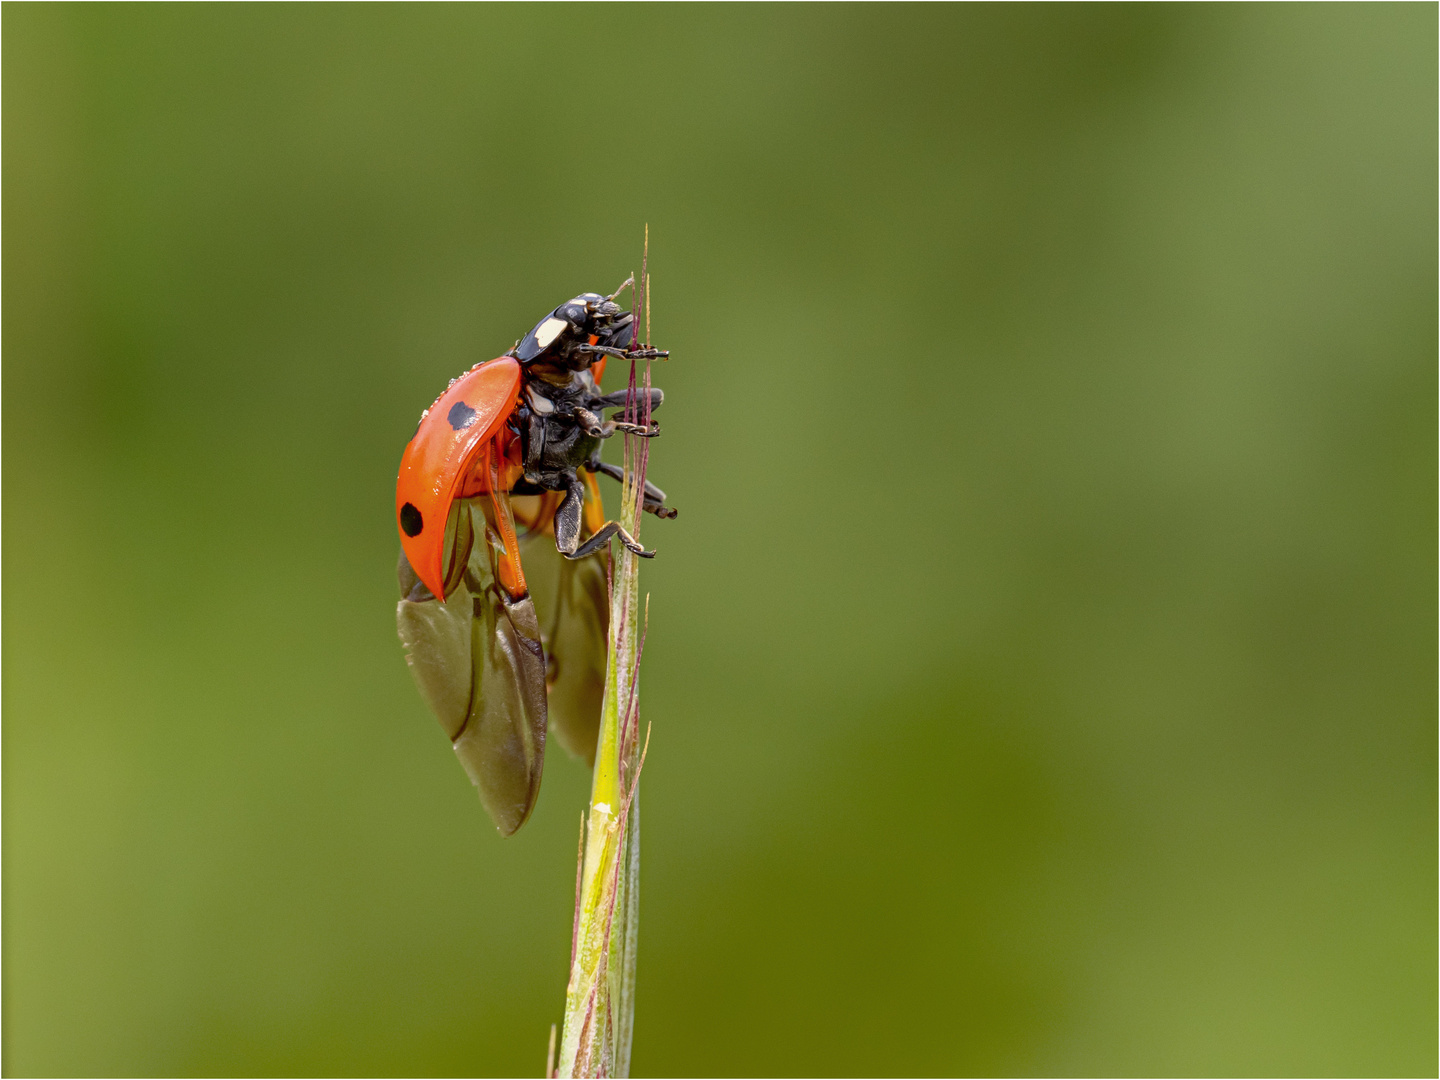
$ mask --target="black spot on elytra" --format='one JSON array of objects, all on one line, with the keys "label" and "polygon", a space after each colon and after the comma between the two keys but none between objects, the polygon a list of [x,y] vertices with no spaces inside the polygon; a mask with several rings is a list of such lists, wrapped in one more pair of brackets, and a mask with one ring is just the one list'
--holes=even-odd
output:
[{"label": "black spot on elytra", "polygon": [[402,507],[399,515],[401,527],[407,536],[414,537],[421,533],[424,525],[422,514],[412,503],[406,502]]},{"label": "black spot on elytra", "polygon": [[476,411],[462,401],[457,401],[450,409],[447,416],[448,421],[454,430],[461,431],[474,424],[477,417]]}]

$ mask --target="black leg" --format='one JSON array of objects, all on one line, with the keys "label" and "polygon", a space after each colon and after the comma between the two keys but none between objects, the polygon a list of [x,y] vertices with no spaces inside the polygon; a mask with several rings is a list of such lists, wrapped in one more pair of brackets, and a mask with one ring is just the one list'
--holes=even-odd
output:
[{"label": "black leg", "polygon": [[[645,483],[643,510],[664,519],[672,519],[678,516],[678,511],[673,508],[664,506],[665,493],[647,479]],[[624,473],[620,467],[597,460],[586,465],[590,471],[602,474],[623,483]]]},{"label": "black leg", "polygon": [[579,344],[572,347],[573,352],[635,360],[642,359],[668,359],[670,353],[666,350],[644,349],[626,350],[605,346],[585,344]]},{"label": "black leg", "polygon": [[570,479],[566,495],[554,514],[554,527],[557,549],[562,553],[568,555],[576,550],[578,544],[584,493],[584,485],[578,478],[572,475]]},{"label": "black leg", "polygon": [[[629,390],[620,390],[592,399],[588,403],[592,409],[618,408],[625,408],[629,394]],[[650,408],[652,413],[663,404],[664,396],[663,391],[659,388],[650,388]],[[643,400],[643,389],[637,388],[635,396],[637,412]]]},{"label": "black leg", "polygon": [[572,414],[581,427],[588,435],[598,438],[610,438],[616,431],[648,438],[658,436],[659,432],[658,425],[653,425],[649,427],[611,420],[603,421],[594,413],[583,407],[575,406]]},{"label": "black leg", "polygon": [[566,496],[555,512],[554,523],[557,550],[568,559],[580,559],[598,550],[617,534],[624,545],[641,557],[652,558],[655,553],[644,549],[618,522],[609,521],[582,545],[577,546],[578,542],[584,493],[584,484],[576,477],[571,479]]},{"label": "black leg", "polygon": [[[644,549],[618,522],[609,521],[595,534],[577,549],[572,552],[566,552],[562,546],[561,553],[568,559],[581,559],[600,549],[609,542],[612,536],[618,536],[621,541],[630,551],[643,558],[653,558],[656,553]],[[559,542],[557,529],[557,547]]]}]

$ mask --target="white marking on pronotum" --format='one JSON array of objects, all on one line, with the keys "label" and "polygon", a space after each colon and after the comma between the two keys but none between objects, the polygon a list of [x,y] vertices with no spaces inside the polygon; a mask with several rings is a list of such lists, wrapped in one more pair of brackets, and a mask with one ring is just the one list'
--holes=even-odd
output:
[{"label": "white marking on pronotum", "polygon": [[537,343],[541,349],[548,347],[568,325],[567,321],[551,316],[544,321],[536,328],[535,335]]}]

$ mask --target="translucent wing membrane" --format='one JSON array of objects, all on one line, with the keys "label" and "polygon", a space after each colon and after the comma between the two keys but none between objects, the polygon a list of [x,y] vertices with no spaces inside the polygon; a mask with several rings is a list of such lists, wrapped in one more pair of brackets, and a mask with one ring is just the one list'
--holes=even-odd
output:
[{"label": "translucent wing membrane", "polygon": [[[510,835],[526,821],[538,796],[548,727],[567,752],[593,765],[603,696],[609,607],[603,554],[568,561],[556,550],[552,525],[558,494],[520,499],[512,519],[509,496],[485,494],[451,501],[437,564],[444,568],[446,594],[443,602],[414,570],[402,550],[397,570],[401,594],[396,621],[411,673],[502,835]],[[584,532],[604,517],[592,477],[588,477]],[[513,598],[511,544],[522,557],[528,595]]]},{"label": "translucent wing membrane", "polygon": [[598,733],[605,672],[608,601],[603,556],[598,554],[574,561],[565,559],[556,549],[553,535],[541,532],[528,534],[521,542],[521,552],[544,639],[550,729],[567,752],[593,765]]},{"label": "translucent wing membrane", "polygon": [[498,565],[505,553],[489,540],[497,535],[491,498],[454,500],[451,513],[460,521],[445,530],[456,547],[442,554],[444,560],[462,568],[443,603],[415,572],[402,551],[398,572],[402,596],[397,609],[398,628],[412,674],[425,700],[434,711],[489,814],[503,835],[510,835],[524,823],[533,808],[541,781],[547,721],[545,662],[539,624],[531,597],[512,598],[498,582]]}]

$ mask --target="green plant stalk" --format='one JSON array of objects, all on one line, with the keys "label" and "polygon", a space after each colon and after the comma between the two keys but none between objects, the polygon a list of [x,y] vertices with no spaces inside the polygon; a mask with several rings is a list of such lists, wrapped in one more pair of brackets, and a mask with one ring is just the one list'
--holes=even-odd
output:
[{"label": "green plant stalk", "polygon": [[634,957],[638,928],[639,809],[637,784],[622,785],[622,776],[637,778],[639,759],[637,740],[622,731],[620,702],[634,702],[633,666],[627,662],[637,647],[633,615],[638,594],[637,559],[627,551],[619,559],[611,611],[611,631],[600,741],[589,809],[584,821],[584,842],[571,971],[567,993],[558,1075],[562,1077],[627,1076],[633,1015]]},{"label": "green plant stalk", "polygon": [[[644,615],[639,605],[639,558],[618,544],[619,558],[612,566],[607,666],[599,738],[589,809],[582,822],[583,836],[569,979],[557,1077],[628,1077],[633,1026],[635,970],[638,939],[638,884],[640,843],[638,781],[645,753],[638,732],[638,677]],[[641,441],[625,436],[625,472],[619,519],[638,540],[647,449]],[[649,389],[648,364],[643,384]]]}]

